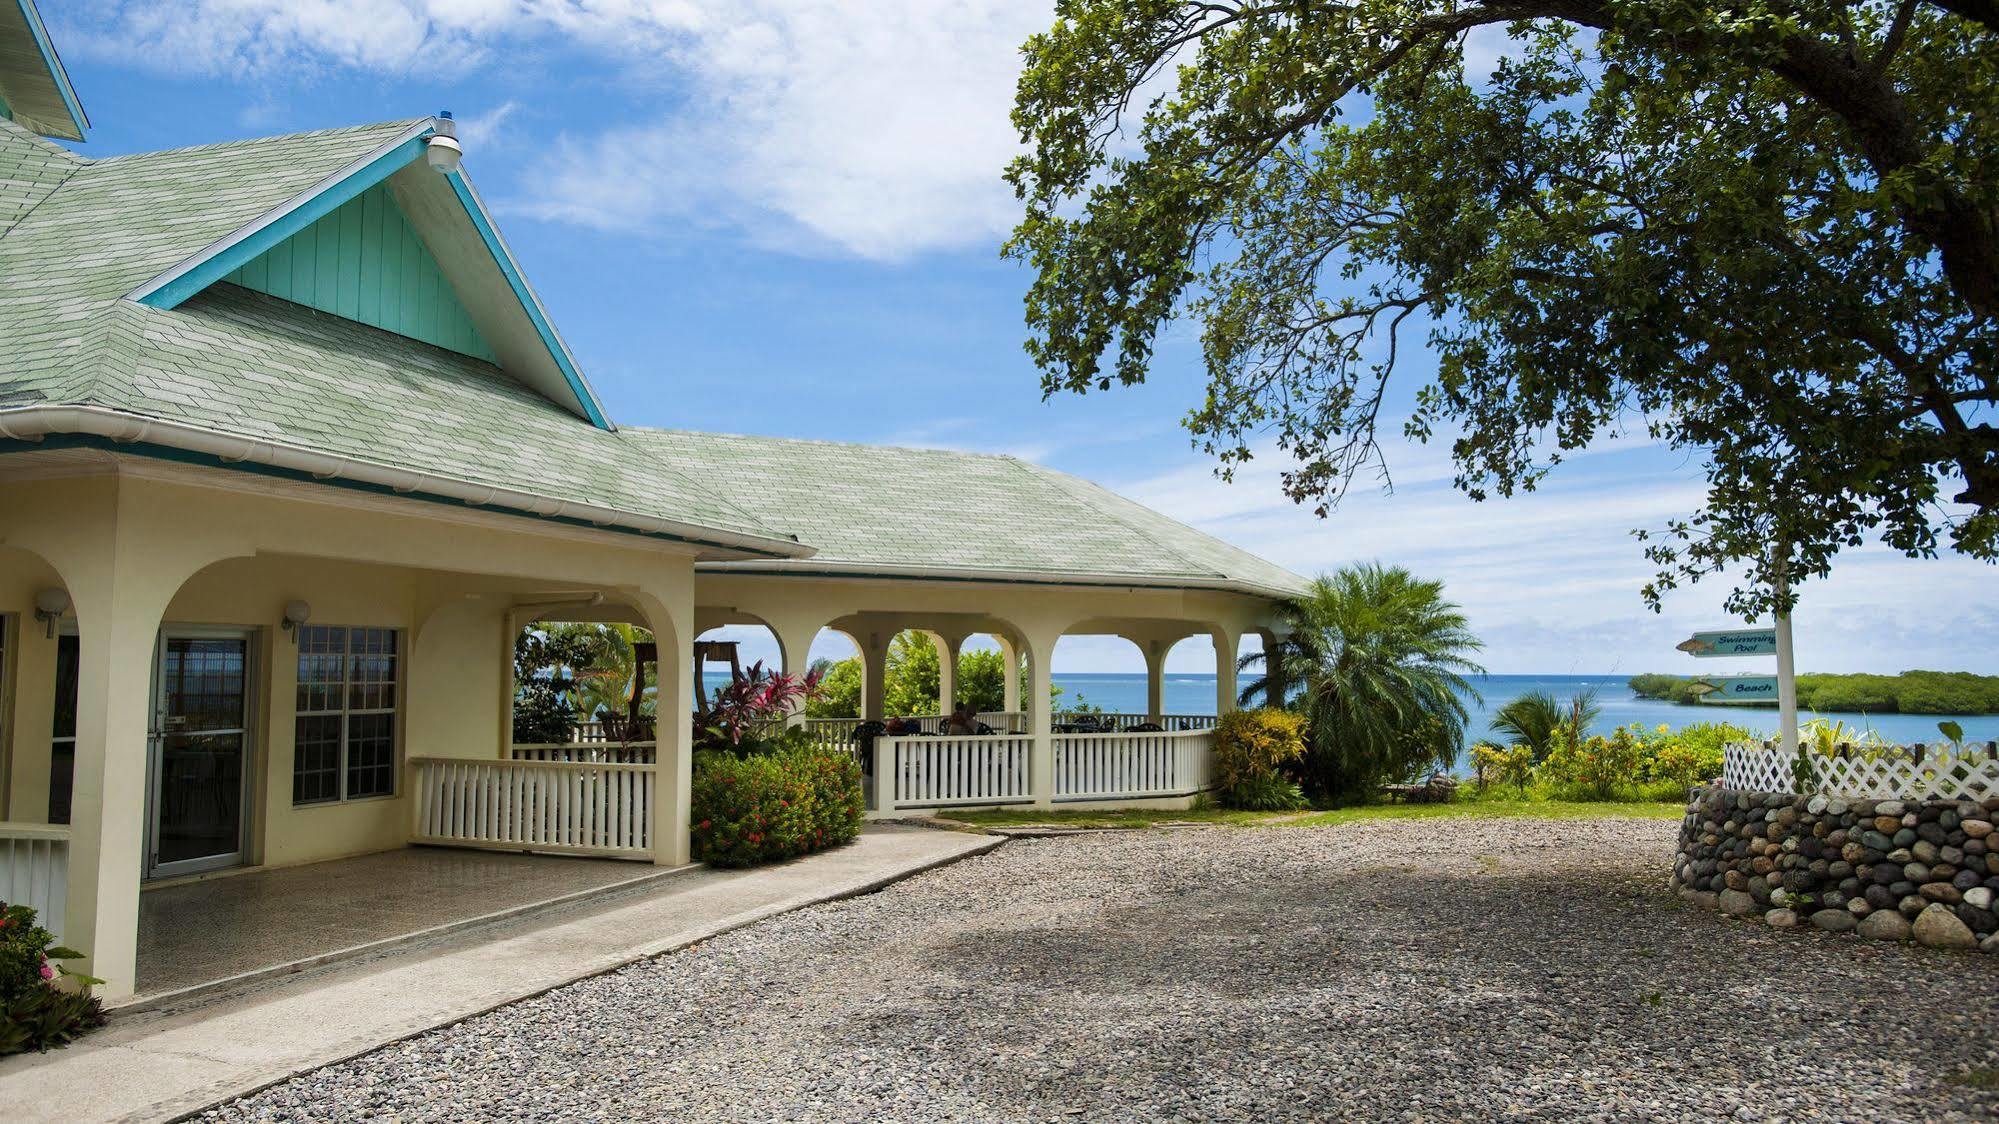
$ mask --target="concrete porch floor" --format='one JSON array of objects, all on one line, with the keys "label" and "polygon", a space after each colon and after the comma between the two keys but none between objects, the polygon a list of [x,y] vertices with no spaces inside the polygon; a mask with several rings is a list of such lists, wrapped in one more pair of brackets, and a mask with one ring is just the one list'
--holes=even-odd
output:
[{"label": "concrete porch floor", "polygon": [[141,895],[136,1003],[294,964],[321,962],[340,953],[452,925],[651,880],[671,870],[631,861],[415,847],[366,856],[230,875],[144,890]]}]

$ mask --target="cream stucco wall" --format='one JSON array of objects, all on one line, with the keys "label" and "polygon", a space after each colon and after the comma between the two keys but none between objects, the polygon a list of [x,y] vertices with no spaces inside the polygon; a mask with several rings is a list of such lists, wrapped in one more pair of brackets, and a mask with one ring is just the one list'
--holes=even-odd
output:
[{"label": "cream stucco wall", "polygon": [[[515,606],[592,593],[622,606],[679,652],[693,637],[693,546],[488,514],[465,506],[365,495],[226,472],[107,457],[103,466],[24,479],[0,477],[0,607],[11,641],[0,685],[7,817],[37,823],[45,818],[55,648],[31,619],[34,592],[55,585],[70,593],[82,646],[67,939],[91,950],[90,971],[108,979],[111,998],[131,992],[147,810],[146,747],[156,637],[162,624],[221,625],[252,629],[256,679],[248,860],[274,866],[404,846],[412,814],[405,769],[396,796],[296,808],[290,799],[297,653],[280,625],[286,601],[305,599],[316,623],[394,627],[402,633],[402,755],[493,757],[501,753],[508,669],[506,623]],[[689,730],[685,721],[662,731],[657,861],[685,863]],[[661,701],[686,714],[683,661],[670,661]]]}]

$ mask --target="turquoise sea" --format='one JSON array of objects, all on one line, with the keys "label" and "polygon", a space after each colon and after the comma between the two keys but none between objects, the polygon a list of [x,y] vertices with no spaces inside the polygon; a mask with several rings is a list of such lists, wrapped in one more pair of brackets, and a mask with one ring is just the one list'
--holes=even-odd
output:
[{"label": "turquoise sea", "polygon": [[[1542,690],[1564,700],[1584,689],[1595,687],[1601,714],[1592,732],[1603,733],[1630,723],[1683,725],[1701,721],[1725,720],[1770,736],[1776,732],[1776,710],[1735,706],[1690,706],[1639,698],[1627,686],[1628,675],[1489,675],[1473,681],[1481,699],[1466,701],[1472,717],[1468,727],[1468,741],[1488,736],[1490,714],[1521,694]],[[1903,743],[1939,741],[1938,721],[1957,720],[1969,741],[1999,740],[1999,715],[1966,716],[1840,713],[1824,715],[1855,729],[1872,729],[1886,739]],[[1145,710],[1146,686],[1144,674],[1070,673],[1053,675],[1066,703],[1079,696],[1106,711],[1137,712]],[[1211,674],[1174,674],[1167,676],[1165,705],[1169,713],[1213,713],[1216,703],[1215,677]],[[1818,716],[1806,711],[1800,718],[1801,722]]]}]

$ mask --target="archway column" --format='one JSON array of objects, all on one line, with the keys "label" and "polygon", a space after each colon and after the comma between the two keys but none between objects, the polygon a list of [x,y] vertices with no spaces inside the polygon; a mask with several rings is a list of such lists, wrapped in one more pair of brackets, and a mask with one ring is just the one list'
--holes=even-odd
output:
[{"label": "archway column", "polygon": [[655,771],[650,830],[655,865],[676,866],[691,862],[690,844],[693,732],[694,639],[696,632],[692,571],[685,582],[642,587],[633,598],[654,638],[658,654],[655,711]]},{"label": "archway column", "polygon": [[883,720],[886,683],[886,659],[893,634],[875,631],[854,637],[860,648],[863,672],[861,716],[864,720],[879,721]]},{"label": "archway column", "polygon": [[1225,714],[1237,709],[1237,655],[1242,633],[1239,629],[1219,624],[1211,627],[1210,631],[1215,647],[1217,696],[1217,715]]},{"label": "archway column", "polygon": [[956,690],[960,658],[963,646],[970,634],[965,632],[936,630],[929,633],[930,638],[937,651],[939,660],[939,714],[947,717],[956,710]]},{"label": "archway column", "polygon": [[1011,714],[1021,713],[1020,686],[1021,665],[1019,649],[1010,637],[995,633],[994,638],[999,648],[1004,666],[1003,700],[1002,709]]},{"label": "archway column", "polygon": [[[808,672],[811,660],[810,650],[826,623],[816,615],[811,617],[772,617],[765,622],[779,645],[784,674],[802,679]],[[802,696],[790,705],[786,725],[795,726],[802,725],[805,719],[805,703]]]},{"label": "archway column", "polygon": [[1030,745],[1030,788],[1035,806],[1046,807],[1052,804],[1055,793],[1055,760],[1052,693],[1052,654],[1062,632],[1059,628],[1025,629],[1022,637],[1029,670],[1028,697],[1025,701],[1029,733],[1033,736]]},{"label": "archway column", "polygon": [[98,994],[112,1001],[133,995],[136,983],[140,888],[147,860],[147,808],[154,665],[161,622],[174,596],[187,581],[210,564],[253,552],[248,544],[177,523],[129,495],[117,479],[107,478],[86,485],[82,501],[66,508],[60,520],[44,518],[16,541],[42,556],[59,574],[76,616],[79,639],[76,730],[63,943],[87,953],[79,969],[106,980]]}]

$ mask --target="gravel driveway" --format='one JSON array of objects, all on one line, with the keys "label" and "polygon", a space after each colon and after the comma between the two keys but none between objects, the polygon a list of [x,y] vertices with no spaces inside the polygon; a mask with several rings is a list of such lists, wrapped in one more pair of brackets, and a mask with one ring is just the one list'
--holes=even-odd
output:
[{"label": "gravel driveway", "polygon": [[572,986],[285,1083],[212,1113],[214,1119],[988,1120],[1653,1119],[1993,1119],[1999,1107],[1999,958],[1775,931],[1687,909],[1664,890],[1677,823],[1623,820],[1435,820],[1303,828],[1150,831],[1020,842],[868,896],[783,916],[692,949]]}]

